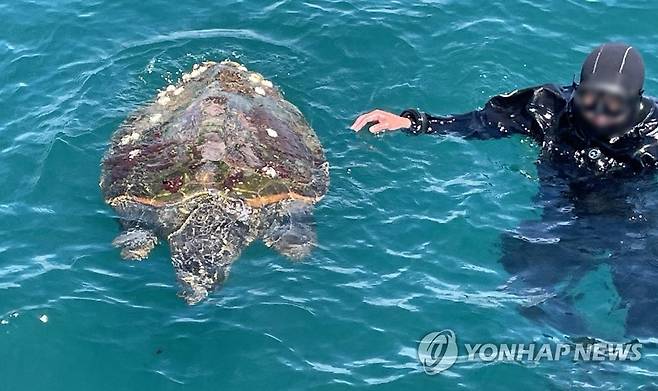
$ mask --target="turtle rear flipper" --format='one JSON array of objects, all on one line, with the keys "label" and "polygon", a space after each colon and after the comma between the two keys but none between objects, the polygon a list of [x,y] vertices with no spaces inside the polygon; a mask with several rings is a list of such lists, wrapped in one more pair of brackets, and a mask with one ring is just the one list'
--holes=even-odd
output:
[{"label": "turtle rear flipper", "polygon": [[121,249],[121,258],[128,260],[142,260],[147,258],[152,249],[157,245],[158,241],[157,236],[152,231],[139,228],[130,228],[122,233],[113,240],[112,244],[113,246]]},{"label": "turtle rear flipper", "polygon": [[265,231],[263,237],[263,242],[269,247],[273,248],[283,255],[293,260],[299,260],[309,255],[317,242],[317,236],[314,219],[312,213],[313,209],[312,205],[305,202],[292,200],[277,204],[275,208],[269,216],[269,225]]},{"label": "turtle rear flipper", "polygon": [[213,290],[227,278],[232,264],[242,250],[253,240],[249,210],[242,201],[210,201],[201,205],[193,211],[180,229],[169,236],[172,262],[182,289],[179,295],[185,299],[188,304],[195,304],[207,297],[209,293]]}]

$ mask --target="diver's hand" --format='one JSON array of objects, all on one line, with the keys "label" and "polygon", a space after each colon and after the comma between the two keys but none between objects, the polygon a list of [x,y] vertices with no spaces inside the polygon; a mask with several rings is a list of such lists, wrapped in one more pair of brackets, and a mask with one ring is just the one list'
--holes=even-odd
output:
[{"label": "diver's hand", "polygon": [[369,128],[370,133],[376,134],[387,131],[391,131],[399,129],[408,128],[411,126],[411,121],[407,118],[401,117],[395,114],[379,110],[374,110],[358,117],[351,127],[351,129],[357,132],[369,123],[376,123]]}]

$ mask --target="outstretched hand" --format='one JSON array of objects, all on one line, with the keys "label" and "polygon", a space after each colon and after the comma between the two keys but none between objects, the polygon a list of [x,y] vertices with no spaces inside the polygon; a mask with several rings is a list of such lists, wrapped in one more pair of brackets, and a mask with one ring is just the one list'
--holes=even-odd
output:
[{"label": "outstretched hand", "polygon": [[401,117],[392,113],[379,110],[374,110],[358,117],[355,122],[351,125],[351,129],[357,132],[369,123],[374,123],[374,125],[370,126],[369,131],[374,134],[411,127],[411,121],[407,118]]}]

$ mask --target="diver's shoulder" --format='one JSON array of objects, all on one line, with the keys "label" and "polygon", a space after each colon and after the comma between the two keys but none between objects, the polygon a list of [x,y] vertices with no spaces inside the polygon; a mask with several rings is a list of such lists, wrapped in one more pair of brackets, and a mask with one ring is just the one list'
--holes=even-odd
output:
[{"label": "diver's shoulder", "polygon": [[569,101],[571,98],[573,89],[569,86],[564,86],[553,83],[547,83],[531,88],[532,92],[532,97],[529,103],[533,108],[542,107],[549,110],[551,113],[555,114],[563,112],[568,106]]},{"label": "diver's shoulder", "polygon": [[553,83],[548,83],[550,84],[545,84],[540,86],[539,88],[553,93],[561,98],[568,101],[571,97],[575,89],[575,85],[573,84],[565,85]]},{"label": "diver's shoulder", "polygon": [[547,83],[528,88],[530,90],[534,91],[534,96],[541,95],[548,96],[552,96],[554,99],[568,101],[571,97],[573,93],[574,89],[574,85],[565,85],[553,83]]},{"label": "diver's shoulder", "polygon": [[572,94],[573,86],[563,86],[559,84],[551,83],[547,83],[521,88],[515,89],[506,93],[502,93],[492,97],[492,101],[497,102],[507,102],[511,100],[524,100],[527,102],[532,103],[552,101],[568,101]]},{"label": "diver's shoulder", "polygon": [[499,95],[504,97],[522,94],[525,93],[535,93],[539,91],[548,91],[560,94],[563,93],[569,93],[573,90],[573,86],[564,86],[559,84],[551,83],[546,83],[542,84],[533,85],[515,89],[508,92],[499,94]]}]

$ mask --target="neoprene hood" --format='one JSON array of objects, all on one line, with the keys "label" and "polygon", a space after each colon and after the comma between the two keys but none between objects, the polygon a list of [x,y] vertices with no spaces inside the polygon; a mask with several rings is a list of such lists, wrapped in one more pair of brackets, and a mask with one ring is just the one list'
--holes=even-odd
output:
[{"label": "neoprene hood", "polygon": [[621,95],[628,98],[642,95],[645,73],[643,60],[639,52],[631,46],[621,43],[607,43],[593,50],[586,59],[581,69],[580,86]]}]

